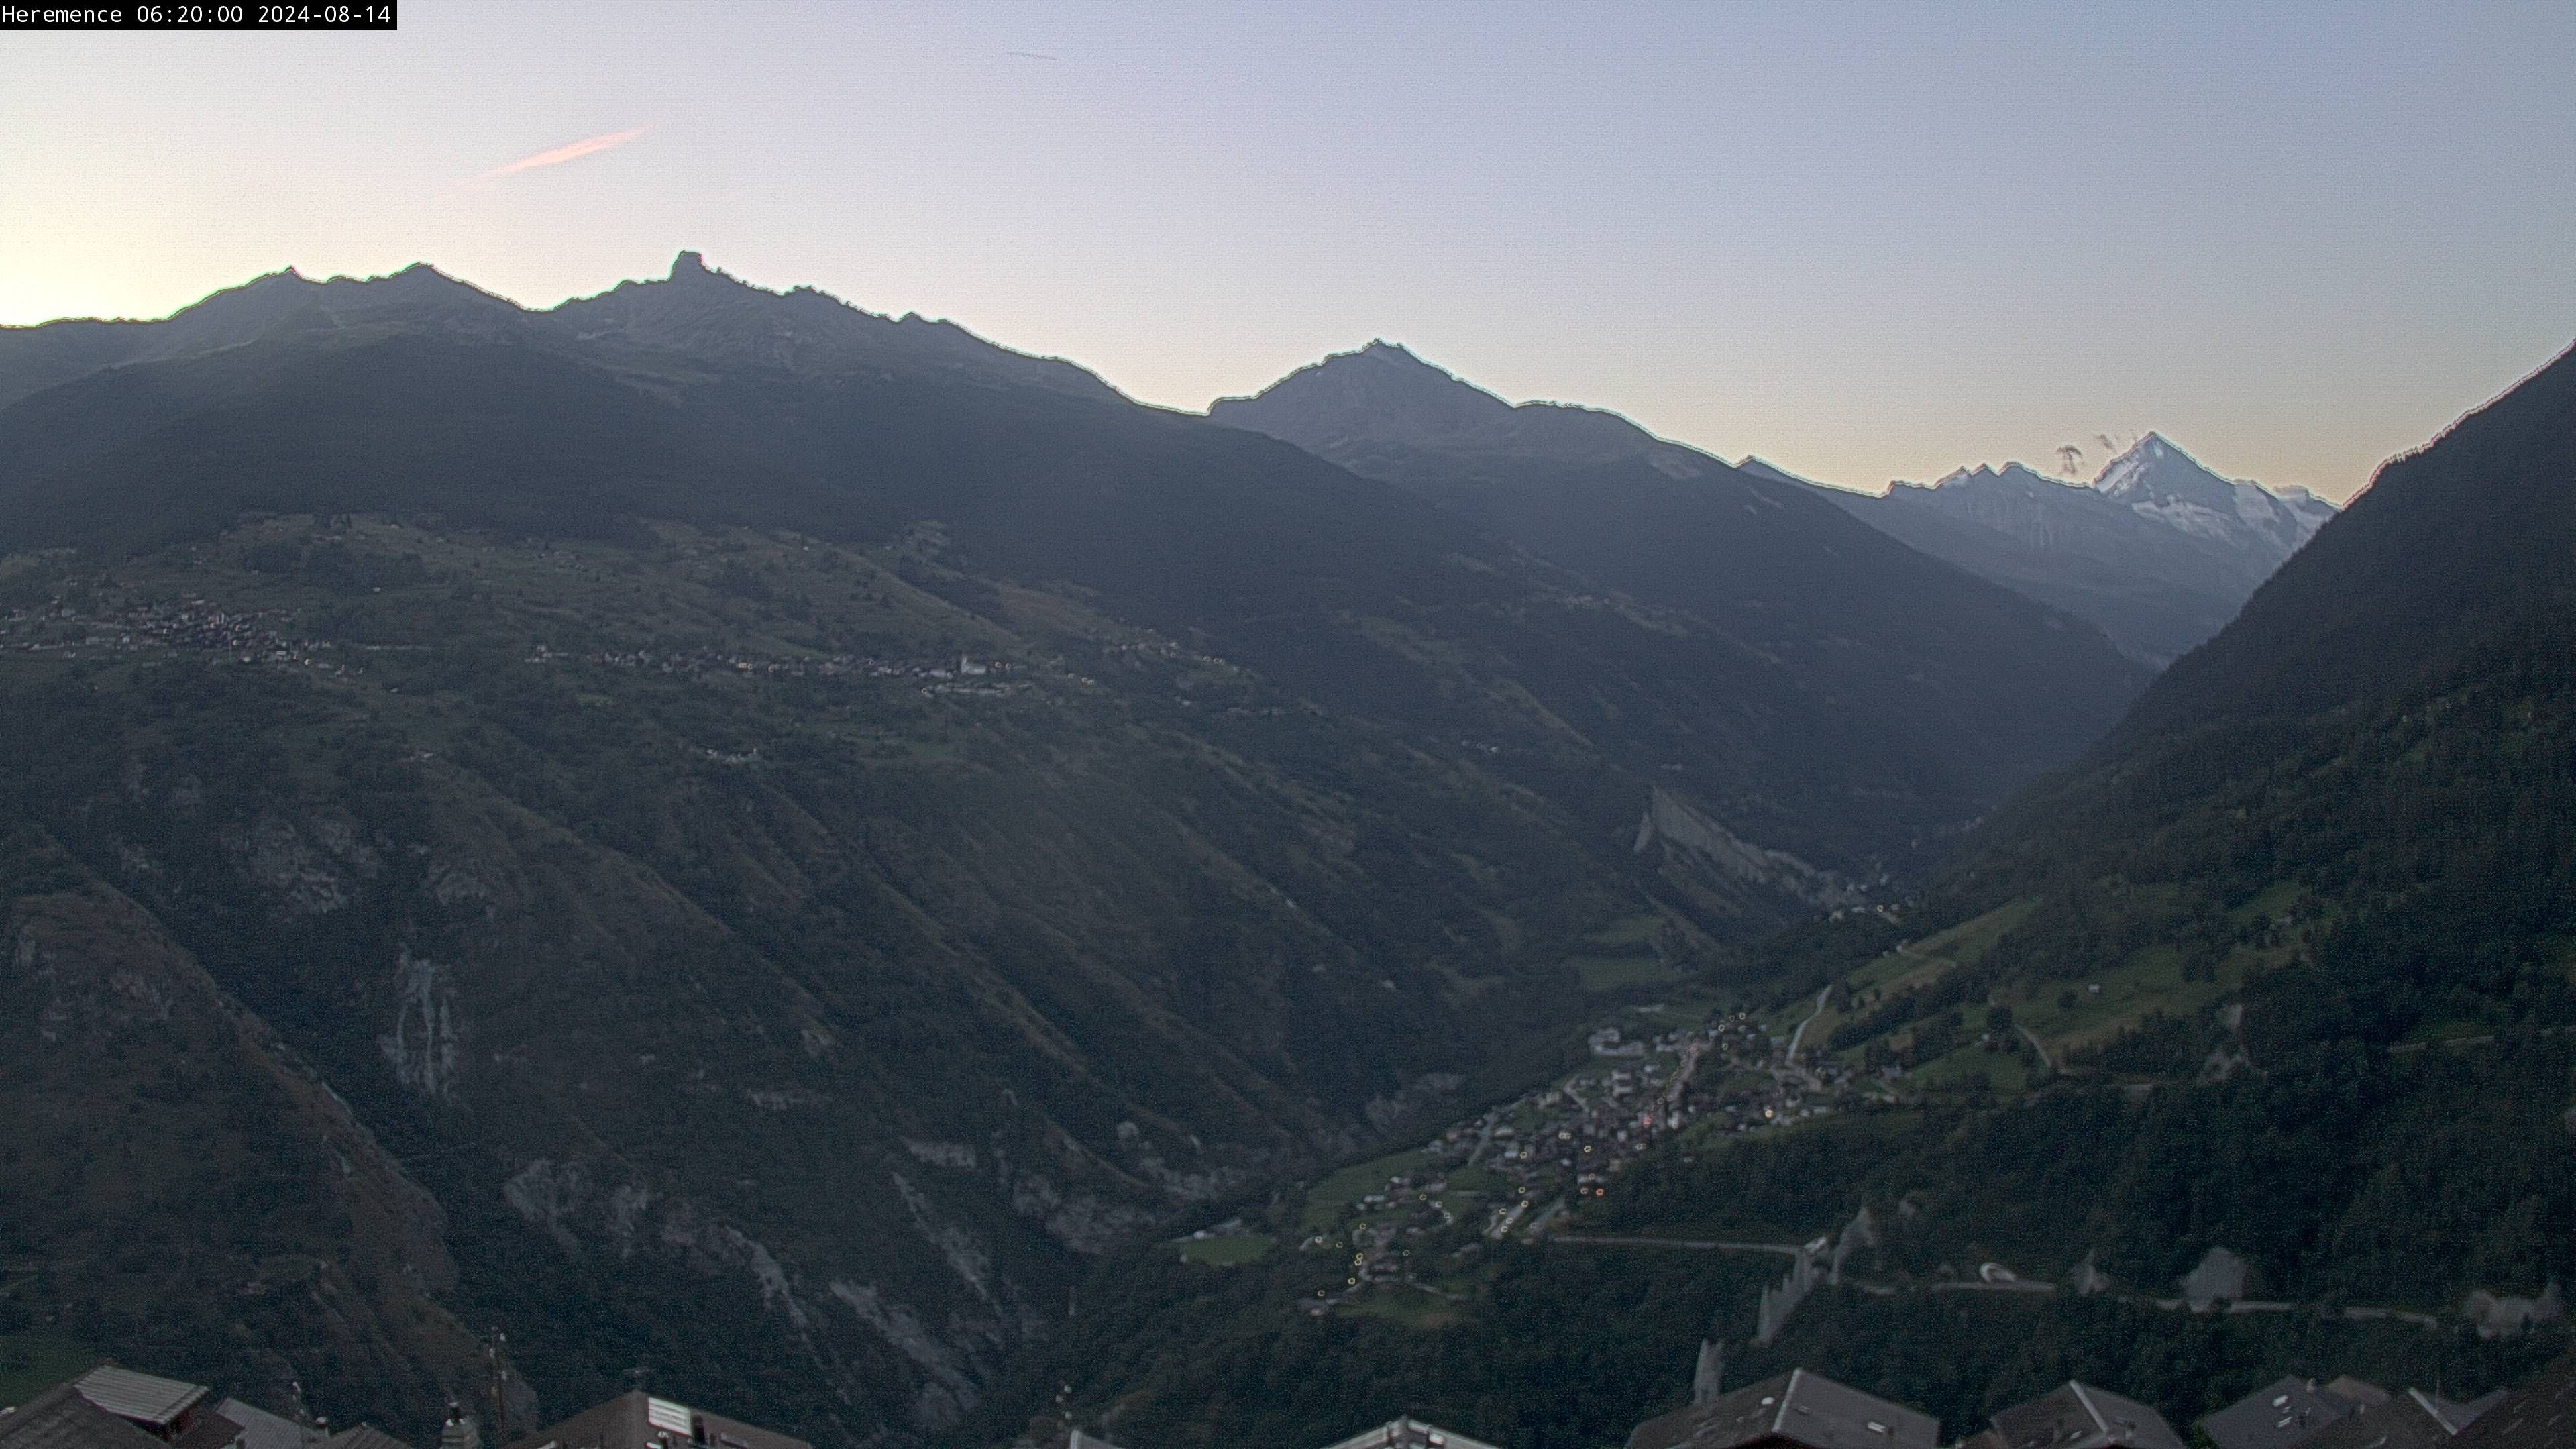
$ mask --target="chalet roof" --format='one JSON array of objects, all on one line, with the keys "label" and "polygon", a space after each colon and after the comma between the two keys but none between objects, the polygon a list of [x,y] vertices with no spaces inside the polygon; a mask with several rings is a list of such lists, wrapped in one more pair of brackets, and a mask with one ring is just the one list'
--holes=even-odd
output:
[{"label": "chalet roof", "polygon": [[2511,1392],[2450,1442],[2455,1449],[2560,1449],[2576,1442],[2576,1350],[2557,1358]]},{"label": "chalet roof", "polygon": [[2451,1438],[2505,1398],[2501,1390],[2466,1405],[2411,1389],[2404,1395],[2386,1399],[2352,1418],[2334,1423],[2308,1441],[2304,1449],[2430,1449],[2448,1445]]},{"label": "chalet roof", "polygon": [[2050,1393],[1999,1412],[1993,1418],[1994,1440],[2003,1449],[2184,1449],[2184,1441],[2153,1407],[2073,1380]]},{"label": "chalet roof", "polygon": [[1409,1418],[1400,1418],[1331,1445],[1328,1449],[1496,1449],[1482,1441]]},{"label": "chalet roof", "polygon": [[2508,1390],[2500,1388],[2476,1399],[2463,1402],[2449,1400],[2414,1389],[2408,1389],[2409,1396],[2451,1434],[2456,1435],[2487,1412],[2500,1405],[2507,1396]]},{"label": "chalet roof", "polygon": [[2291,1375],[2201,1419],[2200,1426],[2218,1449],[2297,1449],[2335,1423],[2356,1416],[2366,1407],[2362,1402]]},{"label": "chalet roof", "polygon": [[0,1410],[0,1445],[8,1449],[163,1449],[161,1442],[132,1423],[93,1404],[79,1390],[76,1383],[55,1386],[15,1409]]},{"label": "chalet roof", "polygon": [[651,1449],[665,1445],[678,1449],[695,1444],[703,1449],[814,1449],[804,1440],[637,1391],[631,1391],[530,1435],[525,1441],[514,1441],[513,1449],[546,1449],[550,1443],[560,1449]]},{"label": "chalet roof", "polygon": [[1710,1403],[1677,1411],[1639,1425],[1628,1440],[1628,1449],[1725,1449],[1768,1444],[1797,1445],[1812,1449],[1934,1449],[1939,1439],[1938,1420],[1799,1368],[1721,1396]]},{"label": "chalet roof", "polygon": [[242,1427],[246,1449],[300,1449],[308,1442],[319,1437],[292,1420],[255,1407],[233,1398],[226,1398],[216,1406],[215,1412]]},{"label": "chalet roof", "polygon": [[105,1411],[135,1423],[165,1431],[210,1391],[205,1386],[164,1378],[111,1365],[101,1365],[73,1382],[81,1396]]}]

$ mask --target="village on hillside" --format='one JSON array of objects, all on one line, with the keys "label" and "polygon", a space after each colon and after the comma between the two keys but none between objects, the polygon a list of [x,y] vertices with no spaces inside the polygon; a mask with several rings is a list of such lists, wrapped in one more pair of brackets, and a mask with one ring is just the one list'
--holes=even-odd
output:
[{"label": "village on hillside", "polygon": [[[2249,1295],[2249,1264],[2223,1244],[2209,1244],[2196,1267],[2169,1285],[2116,1284],[2087,1258],[2057,1282],[2003,1262],[1978,1261],[1936,1281],[1879,1282],[1859,1276],[1859,1253],[1878,1246],[1883,1228],[1864,1205],[1841,1227],[1804,1241],[1744,1241],[1588,1231],[1578,1215],[1587,1200],[1607,1197],[1613,1179],[1661,1146],[1689,1157],[1744,1135],[1791,1131],[1835,1114],[1958,1088],[1960,1059],[2045,1056],[2037,1040],[2000,1026],[1941,1050],[1932,1070],[1917,1072],[1900,1059],[1869,1068],[1870,1052],[1831,1049],[1810,1027],[1863,1015],[1858,1005],[1830,1008],[1831,987],[1799,1008],[1764,1016],[1745,1010],[1713,1010],[1701,1019],[1660,1003],[1626,1007],[1618,1016],[1634,1026],[1600,1025],[1586,1036],[1584,1064],[1556,1080],[1453,1124],[1418,1147],[1347,1167],[1306,1189],[1294,1237],[1279,1240],[1237,1216],[1172,1241],[1183,1260],[1222,1268],[1255,1261],[1282,1245],[1306,1254],[1347,1255],[1342,1281],[1300,1301],[1305,1315],[1384,1314],[1429,1325],[1464,1307],[1476,1292],[1476,1260],[1486,1251],[1545,1242],[1642,1251],[1688,1250],[1771,1256],[1782,1270],[1753,1305],[1748,1343],[1769,1346],[1816,1287],[1839,1283],[1878,1297],[1906,1292],[2106,1295],[2162,1311],[2197,1314],[2326,1312],[2350,1321],[2399,1320],[2429,1330],[2459,1326],[2487,1338],[2516,1335],[2567,1314],[2555,1290],[2534,1298],[2474,1293],[2450,1316],[2384,1304],[2277,1301]],[[1911,942],[1889,955],[1921,960]]]},{"label": "village on hillside", "polygon": [[[1748,1012],[1717,1013],[1697,1027],[1668,1025],[1675,1013],[1650,1005],[1627,1013],[1650,1023],[1646,1033],[1609,1025],[1590,1032],[1584,1067],[1453,1125],[1418,1148],[1346,1169],[1309,1190],[1300,1251],[1349,1253],[1352,1266],[1343,1291],[1309,1301],[1305,1311],[1321,1315],[1358,1301],[1380,1286],[1401,1285],[1435,1292],[1443,1264],[1420,1261],[1422,1240],[1473,1223],[1485,1242],[1532,1241],[1561,1232],[1567,1215],[1585,1199],[1607,1195],[1609,1181],[1649,1150],[1680,1134],[1731,1136],[1789,1126],[1844,1108],[1862,1088],[1856,1074],[1844,1064],[1802,1053],[1794,1039],[1778,1041]],[[1185,1258],[1216,1263],[1248,1261],[1270,1245],[1236,1219],[1201,1230],[1177,1243]]]}]

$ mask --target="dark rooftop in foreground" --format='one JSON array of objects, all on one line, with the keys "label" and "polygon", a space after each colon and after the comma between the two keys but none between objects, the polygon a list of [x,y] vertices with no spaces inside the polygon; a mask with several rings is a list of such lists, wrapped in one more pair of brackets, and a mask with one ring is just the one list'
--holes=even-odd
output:
[{"label": "dark rooftop in foreground", "polygon": [[2356,1417],[2376,1401],[2385,1402],[2386,1392],[2350,1379],[2324,1386],[2296,1377],[2285,1377],[2200,1420],[2200,1427],[2219,1449],[2297,1449],[2339,1421]]},{"label": "dark rooftop in foreground", "polygon": [[164,1449],[160,1441],[128,1421],[97,1406],[83,1396],[76,1385],[66,1383],[47,1390],[15,1409],[0,1411],[0,1445],[8,1449]]},{"label": "dark rooftop in foreground", "polygon": [[73,1385],[80,1395],[98,1408],[151,1431],[170,1436],[193,1408],[210,1393],[204,1386],[143,1373],[111,1365],[102,1365],[81,1376]]},{"label": "dark rooftop in foreground", "polygon": [[1400,1418],[1331,1445],[1328,1449],[1496,1449],[1482,1441],[1409,1418]]},{"label": "dark rooftop in foreground", "polygon": [[1797,1446],[1801,1449],[1937,1449],[1939,1421],[1917,1411],[1867,1394],[1800,1368],[1639,1425],[1628,1440],[1628,1449],[1752,1449],[1756,1446]]},{"label": "dark rooftop in foreground", "polygon": [[2448,1444],[2451,1438],[2505,1398],[2503,1389],[2468,1403],[2459,1403],[2412,1389],[2372,1406],[2356,1416],[2331,1425],[2311,1439],[2303,1449],[2431,1449]]},{"label": "dark rooftop in foreground", "polygon": [[238,1399],[227,1397],[215,1406],[214,1412],[240,1428],[239,1441],[246,1449],[299,1449],[320,1436],[291,1419],[257,1408]]},{"label": "dark rooftop in foreground", "polygon": [[633,1390],[516,1441],[512,1449],[614,1449],[679,1449],[693,1445],[705,1449],[814,1449],[805,1440]]},{"label": "dark rooftop in foreground", "polygon": [[2072,1380],[2050,1393],[1996,1413],[1991,1428],[1965,1442],[1979,1449],[2184,1449],[2184,1441],[2154,1408],[2108,1391]]},{"label": "dark rooftop in foreground", "polygon": [[2576,1350],[2550,1362],[2449,1442],[2458,1449],[2561,1449],[2576,1444]]}]

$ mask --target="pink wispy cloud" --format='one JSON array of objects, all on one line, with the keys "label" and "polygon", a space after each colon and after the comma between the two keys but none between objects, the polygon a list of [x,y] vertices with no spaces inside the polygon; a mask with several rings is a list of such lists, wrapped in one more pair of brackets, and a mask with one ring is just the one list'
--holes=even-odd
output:
[{"label": "pink wispy cloud", "polygon": [[621,146],[644,136],[654,129],[650,124],[632,129],[592,136],[521,158],[494,169],[478,179],[490,180],[527,171],[559,165]]}]

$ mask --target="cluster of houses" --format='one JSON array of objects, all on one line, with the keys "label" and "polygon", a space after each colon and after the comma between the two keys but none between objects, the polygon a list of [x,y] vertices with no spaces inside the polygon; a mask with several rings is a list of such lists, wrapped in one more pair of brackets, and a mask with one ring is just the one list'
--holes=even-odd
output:
[{"label": "cluster of houses", "polygon": [[0,616],[0,641],[20,653],[78,658],[162,648],[227,655],[248,662],[314,666],[313,652],[333,647],[326,641],[289,638],[278,627],[294,620],[286,610],[226,610],[194,597],[133,603],[92,615],[57,602],[40,609],[16,610]]},{"label": "cluster of houses", "polygon": [[1614,1025],[1591,1032],[1587,1045],[1600,1068],[1532,1092],[1453,1127],[1429,1145],[1429,1157],[1481,1162],[1507,1179],[1519,1201],[1497,1207],[1491,1235],[1499,1239],[1520,1228],[1532,1203],[1568,1189],[1578,1197],[1602,1195],[1609,1178],[1665,1136],[1713,1114],[1729,1131],[1742,1132],[1808,1115],[1807,1089],[1813,1084],[1783,1061],[1779,1047],[1745,1014],[1716,1017],[1697,1031],[1671,1031],[1645,1038],[1629,1037]]},{"label": "cluster of houses", "polygon": [[[1421,1285],[1407,1245],[1482,1209],[1484,1237],[1495,1241],[1542,1236],[1580,1198],[1605,1195],[1610,1178],[1662,1139],[1716,1112],[1730,1132],[1777,1124],[1825,1108],[1800,1103],[1805,1074],[1781,1066],[1779,1048],[1748,1015],[1716,1017],[1702,1028],[1631,1038],[1614,1026],[1591,1033],[1592,1067],[1460,1122],[1426,1143],[1415,1161],[1348,1205],[1348,1219],[1304,1239],[1302,1250],[1348,1250],[1353,1266],[1346,1290],[1306,1303],[1305,1312],[1318,1317],[1359,1298],[1377,1284]],[[1236,1221],[1201,1234],[1220,1237],[1241,1228]]]},{"label": "cluster of houses", "polygon": [[[2006,1408],[1953,1443],[1957,1449],[2355,1449],[2576,1449],[2576,1351],[2546,1366],[2522,1385],[2461,1404],[2417,1389],[2396,1395],[2349,1376],[2324,1383],[2288,1377],[2199,1420],[2188,1442],[2153,1406],[2074,1380],[2034,1399]],[[1647,1420],[1629,1434],[1625,1449],[1941,1449],[1945,1442],[1937,1418],[1799,1368],[1730,1392],[1718,1392],[1705,1371],[1689,1407]],[[1331,1449],[1503,1449],[1484,1441],[1411,1418],[1398,1418],[1327,1447]],[[1109,1441],[1077,1430],[1058,1429],[1043,1449],[1119,1449]]]},{"label": "cluster of houses", "polygon": [[[0,614],[0,646],[22,654],[77,658],[165,649],[217,654],[249,663],[325,668],[346,675],[346,665],[328,665],[314,656],[340,648],[330,640],[292,637],[280,630],[296,622],[292,610],[225,610],[199,598],[137,602],[89,615],[61,603]],[[1004,695],[1029,688],[1026,681],[1007,677],[1019,668],[1010,661],[961,655],[913,659],[851,654],[824,656],[763,654],[722,650],[665,651],[631,650],[567,654],[540,642],[531,648],[524,661],[535,666],[581,662],[600,667],[674,675],[731,674],[769,678],[856,678],[920,680],[926,694]]]},{"label": "cluster of houses", "polygon": [[[208,1387],[107,1364],[0,1412],[0,1449],[412,1449],[402,1441],[369,1424],[333,1431],[326,1425],[306,1424],[215,1393]],[[814,1449],[803,1440],[635,1390],[512,1441],[513,1449]],[[439,1438],[439,1449],[483,1449],[480,1428],[472,1416],[452,1409]]]},{"label": "cluster of houses", "polygon": [[[2519,1385],[2461,1403],[2413,1388],[2399,1395],[2347,1376],[2326,1382],[2287,1377],[2199,1420],[2192,1445],[2220,1449],[2569,1449],[2576,1444],[2576,1353],[2570,1351]],[[366,1424],[337,1431],[288,1419],[192,1384],[109,1365],[0,1412],[0,1449],[409,1449],[400,1441]],[[1943,1449],[1941,1424],[1932,1416],[1800,1368],[1724,1393],[1705,1354],[1690,1406],[1637,1424],[1626,1449]],[[2073,1381],[2005,1410],[1957,1440],[1953,1449],[2187,1449],[2187,1442],[2154,1407],[2095,1386]],[[513,1449],[813,1449],[805,1440],[633,1390],[512,1442]],[[1405,1416],[1341,1440],[1327,1449],[1502,1449],[1463,1434]],[[1060,1423],[1033,1441],[1047,1449],[1120,1449],[1108,1440]],[[473,1418],[452,1410],[438,1449],[482,1449]]]},{"label": "cluster of houses", "polygon": [[927,658],[890,658],[846,653],[831,655],[775,655],[733,650],[594,650],[580,656],[557,652],[549,644],[533,644],[523,662],[537,666],[579,662],[599,667],[680,676],[727,673],[768,678],[901,678],[938,682],[989,681],[1018,668],[1009,660],[976,658],[965,654]]},{"label": "cluster of houses", "polygon": [[[1342,1290],[1322,1290],[1302,1307],[1311,1316],[1324,1316],[1357,1302],[1381,1285],[1403,1285],[1440,1293],[1424,1276],[1481,1248],[1476,1244],[1426,1264],[1415,1261],[1421,1241],[1476,1216],[1488,1241],[1539,1240],[1587,1198],[1607,1196],[1611,1179],[1657,1144],[1699,1123],[1722,1134],[1745,1134],[1831,1112],[1852,1086],[1849,1073],[1802,1064],[1750,1014],[1738,1012],[1715,1015],[1697,1027],[1636,1034],[1613,1024],[1588,1034],[1589,1064],[1559,1082],[1532,1090],[1452,1125],[1300,1243],[1300,1250],[1349,1252],[1352,1269]],[[1244,1230],[1239,1219],[1194,1235],[1221,1238]],[[1796,1254],[1796,1245],[1761,1245],[1758,1250]]]}]

